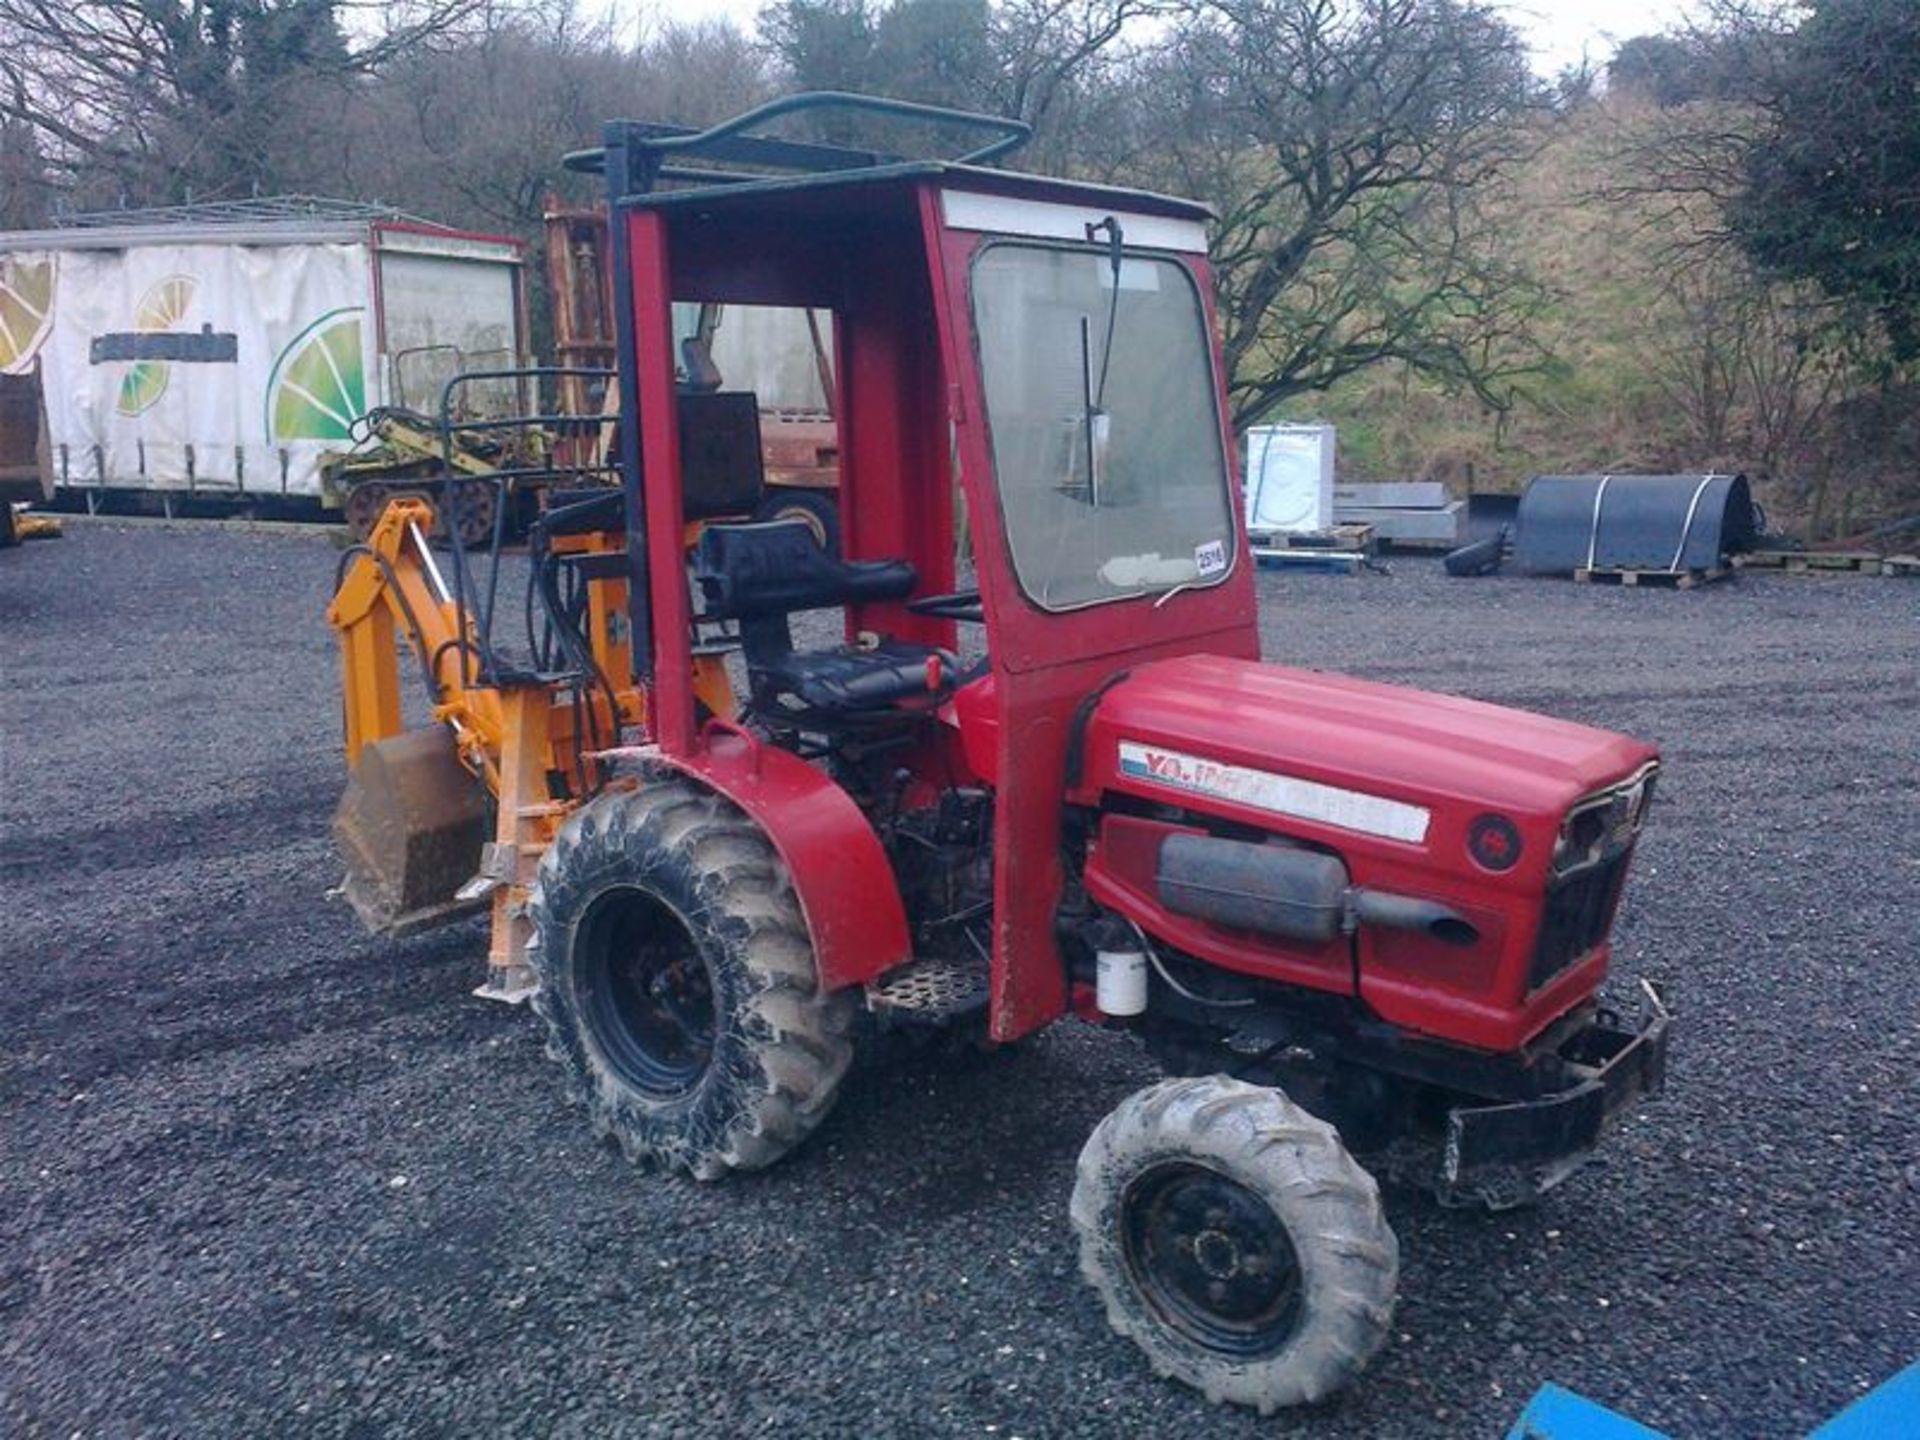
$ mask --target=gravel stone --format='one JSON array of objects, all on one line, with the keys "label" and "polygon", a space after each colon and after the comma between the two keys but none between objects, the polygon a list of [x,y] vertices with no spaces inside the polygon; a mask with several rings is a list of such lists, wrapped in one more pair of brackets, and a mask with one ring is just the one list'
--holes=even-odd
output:
[{"label": "gravel stone", "polygon": [[396,943],[367,938],[339,898],[327,823],[341,783],[337,656],[323,617],[337,554],[315,537],[73,523],[66,538],[0,556],[0,1434],[509,1433],[583,1435],[1499,1435],[1541,1382],[1559,1381],[1677,1436],[1801,1433],[1920,1354],[1920,848],[1920,585],[1900,580],[1747,576],[1685,594],[1521,579],[1448,580],[1430,560],[1395,560],[1391,577],[1260,576],[1268,657],[1547,710],[1658,741],[1668,765],[1618,933],[1617,995],[1642,976],[1663,980],[1678,1014],[1668,1094],[1622,1124],[1603,1158],[1530,1212],[1487,1218],[1389,1194],[1404,1263],[1394,1339],[1354,1391],[1309,1412],[1261,1421],[1154,1378],[1074,1274],[1066,1208],[1078,1150],[1101,1116],[1156,1073],[1130,1038],[1068,1023],[1007,1054],[920,1057],[856,1075],[823,1131],[776,1169],[712,1186],[638,1173],[585,1134],[527,1013],[473,999],[485,948],[476,923]]}]

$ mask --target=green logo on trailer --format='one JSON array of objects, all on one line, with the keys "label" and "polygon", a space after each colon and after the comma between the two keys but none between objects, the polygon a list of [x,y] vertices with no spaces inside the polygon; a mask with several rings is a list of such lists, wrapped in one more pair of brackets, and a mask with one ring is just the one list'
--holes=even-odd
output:
[{"label": "green logo on trailer", "polygon": [[0,374],[23,374],[29,369],[50,328],[53,298],[54,272],[51,261],[0,257]]},{"label": "green logo on trailer", "polygon": [[[140,334],[166,333],[182,319],[193,298],[196,284],[192,276],[174,275],[163,278],[150,287],[134,312],[134,332]],[[171,376],[169,364],[162,360],[143,358],[134,361],[121,380],[115,409],[125,417],[137,417],[157,403],[167,390]]]},{"label": "green logo on trailer", "polygon": [[366,390],[362,356],[362,306],[333,310],[319,317],[288,344],[275,362],[266,391],[266,432],[270,443],[305,440],[351,441],[353,423],[366,411]]}]

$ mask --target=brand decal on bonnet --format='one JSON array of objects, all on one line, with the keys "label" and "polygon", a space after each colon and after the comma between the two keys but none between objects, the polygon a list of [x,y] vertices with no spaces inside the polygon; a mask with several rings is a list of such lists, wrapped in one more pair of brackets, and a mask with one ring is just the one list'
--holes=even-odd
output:
[{"label": "brand decal on bonnet", "polygon": [[1378,796],[1288,776],[1217,762],[1131,741],[1119,743],[1119,761],[1122,774],[1169,787],[1225,800],[1271,813],[1375,836],[1412,843],[1424,841],[1432,817],[1426,808]]}]

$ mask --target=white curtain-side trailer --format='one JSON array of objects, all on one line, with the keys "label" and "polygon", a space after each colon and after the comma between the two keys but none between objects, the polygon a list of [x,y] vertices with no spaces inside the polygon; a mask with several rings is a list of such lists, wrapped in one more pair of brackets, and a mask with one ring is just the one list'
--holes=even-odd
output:
[{"label": "white curtain-side trailer", "polygon": [[321,498],[321,457],[352,448],[368,412],[396,404],[437,416],[444,380],[461,370],[506,368],[524,364],[525,309],[521,246],[509,238],[467,233],[407,220],[328,214],[196,221],[190,212],[155,223],[98,224],[0,235],[0,386],[36,389],[41,421],[35,456],[0,456],[0,464],[32,465],[59,490],[97,496],[114,491],[156,492],[162,497]]}]

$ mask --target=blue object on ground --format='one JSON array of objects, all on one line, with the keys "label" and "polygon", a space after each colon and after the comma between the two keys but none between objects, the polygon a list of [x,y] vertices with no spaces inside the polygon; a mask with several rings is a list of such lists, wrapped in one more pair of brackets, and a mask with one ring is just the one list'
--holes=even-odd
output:
[{"label": "blue object on ground", "polygon": [[[1654,1431],[1559,1386],[1547,1384],[1536,1394],[1506,1436],[1506,1440],[1668,1440],[1661,1432]],[[1809,1435],[1807,1440],[1920,1440],[1920,1365],[1918,1361],[1867,1393]]]},{"label": "blue object on ground", "polygon": [[1668,1440],[1663,1434],[1641,1425],[1559,1386],[1547,1384],[1538,1391],[1509,1432],[1506,1440]]},{"label": "blue object on ground", "polygon": [[1860,1398],[1813,1433],[1808,1440],[1916,1440],[1920,1435],[1920,1363],[1915,1363]]}]

